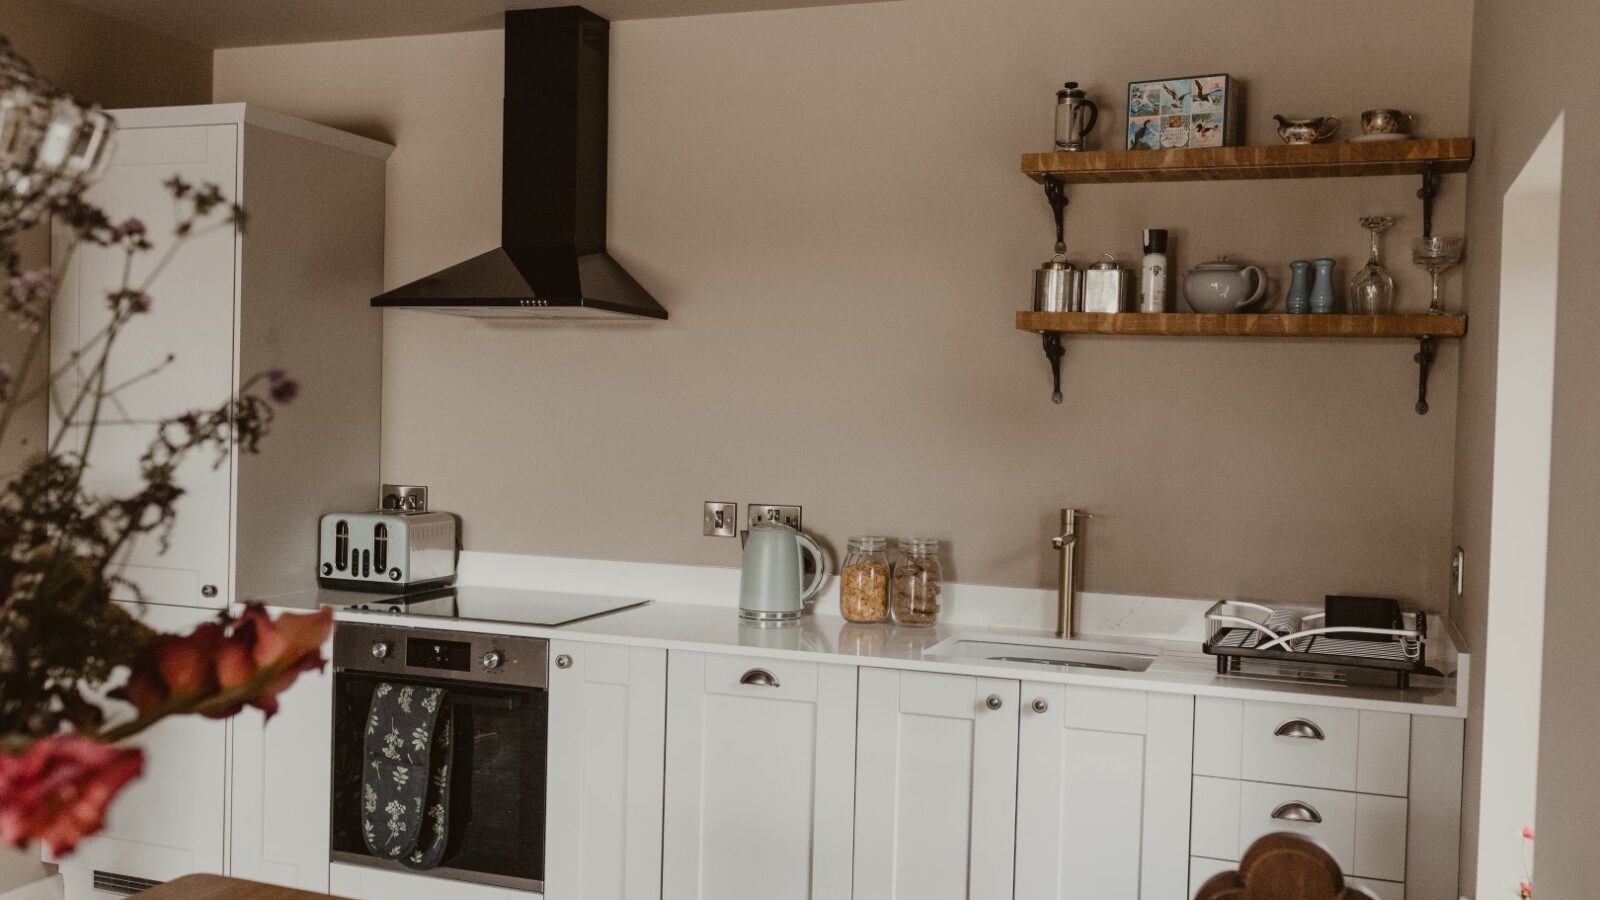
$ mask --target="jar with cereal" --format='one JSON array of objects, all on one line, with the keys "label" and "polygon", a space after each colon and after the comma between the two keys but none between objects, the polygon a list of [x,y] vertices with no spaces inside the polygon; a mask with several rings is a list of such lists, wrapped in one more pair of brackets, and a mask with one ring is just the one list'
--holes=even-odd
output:
[{"label": "jar with cereal", "polygon": [[890,568],[886,550],[887,540],[884,536],[850,536],[840,575],[840,605],[842,618],[852,623],[876,623],[885,621],[889,614],[889,592]]},{"label": "jar with cereal", "polygon": [[892,609],[896,624],[915,626],[930,626],[936,623],[940,609],[939,598],[942,591],[942,574],[938,555],[939,541],[931,539],[903,539],[898,543],[902,556],[893,573]]}]

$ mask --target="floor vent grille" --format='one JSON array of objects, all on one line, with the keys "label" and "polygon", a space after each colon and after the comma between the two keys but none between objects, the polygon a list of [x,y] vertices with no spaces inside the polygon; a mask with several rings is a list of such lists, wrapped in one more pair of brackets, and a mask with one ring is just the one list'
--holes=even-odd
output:
[{"label": "floor vent grille", "polygon": [[155,887],[164,882],[125,874],[95,870],[93,874],[93,889],[97,891],[125,896],[130,896]]}]

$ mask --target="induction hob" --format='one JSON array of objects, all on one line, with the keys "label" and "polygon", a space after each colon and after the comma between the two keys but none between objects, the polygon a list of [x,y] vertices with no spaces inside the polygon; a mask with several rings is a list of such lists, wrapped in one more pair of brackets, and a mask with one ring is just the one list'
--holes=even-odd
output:
[{"label": "induction hob", "polygon": [[457,586],[405,595],[385,596],[345,591],[320,591],[322,605],[346,609],[390,613],[401,615],[551,627],[556,627],[647,604],[649,599],[565,592],[464,586]]}]

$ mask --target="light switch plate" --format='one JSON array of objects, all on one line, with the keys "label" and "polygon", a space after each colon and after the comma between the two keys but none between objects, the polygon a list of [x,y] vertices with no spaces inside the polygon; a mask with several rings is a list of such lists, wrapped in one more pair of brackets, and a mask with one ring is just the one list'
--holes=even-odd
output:
[{"label": "light switch plate", "polygon": [[751,504],[748,508],[748,523],[752,528],[758,525],[769,522],[778,522],[789,526],[797,531],[801,530],[801,506]]},{"label": "light switch plate", "polygon": [[706,501],[703,506],[703,536],[737,537],[737,503]]}]

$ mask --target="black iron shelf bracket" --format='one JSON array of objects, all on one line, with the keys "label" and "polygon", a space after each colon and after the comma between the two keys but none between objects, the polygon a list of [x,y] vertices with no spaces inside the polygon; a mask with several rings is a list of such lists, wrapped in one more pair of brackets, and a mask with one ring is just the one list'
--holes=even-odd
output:
[{"label": "black iron shelf bracket", "polygon": [[1056,404],[1061,404],[1064,398],[1061,389],[1061,381],[1060,366],[1064,351],[1062,336],[1060,332],[1043,332],[1043,347],[1050,365],[1053,384],[1052,401]]},{"label": "black iron shelf bracket", "polygon": [[1434,201],[1438,191],[1439,175],[1437,164],[1432,162],[1423,163],[1421,174],[1421,186],[1417,193],[1417,197],[1423,202],[1423,237],[1432,237]]},{"label": "black iron shelf bracket", "polygon": [[1429,405],[1427,399],[1427,393],[1430,369],[1435,355],[1434,337],[1429,336],[1419,337],[1419,349],[1413,358],[1419,367],[1418,395],[1414,410],[1420,415],[1426,415],[1429,411]]},{"label": "black iron shelf bracket", "polygon": [[1044,184],[1044,188],[1047,200],[1052,210],[1056,232],[1055,253],[1059,255],[1065,253],[1064,230],[1064,221],[1065,209],[1069,202],[1065,188],[1065,182],[1056,176],[1046,176]]}]

